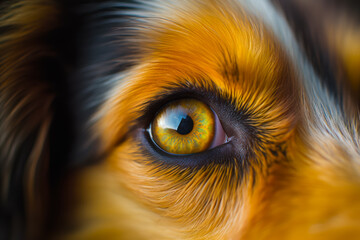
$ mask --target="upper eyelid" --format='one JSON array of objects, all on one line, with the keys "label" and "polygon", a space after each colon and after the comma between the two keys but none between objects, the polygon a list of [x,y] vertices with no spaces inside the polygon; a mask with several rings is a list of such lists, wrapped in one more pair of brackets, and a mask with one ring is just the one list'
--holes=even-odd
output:
[{"label": "upper eyelid", "polygon": [[[153,98],[146,101],[144,103],[140,108],[142,113],[141,113],[139,118],[135,121],[143,125],[145,122],[148,126],[155,115],[164,105],[171,101],[183,98],[193,98],[205,102],[217,113],[216,109],[218,109],[216,105],[224,104],[230,106],[235,110],[231,96],[225,96],[221,94],[218,87],[214,84],[208,84],[207,87],[201,86],[194,86],[189,83],[185,85],[183,84],[175,84],[172,88],[168,87],[163,89],[162,93]],[[245,112],[249,112],[249,109],[240,109],[235,111],[244,115]]]}]

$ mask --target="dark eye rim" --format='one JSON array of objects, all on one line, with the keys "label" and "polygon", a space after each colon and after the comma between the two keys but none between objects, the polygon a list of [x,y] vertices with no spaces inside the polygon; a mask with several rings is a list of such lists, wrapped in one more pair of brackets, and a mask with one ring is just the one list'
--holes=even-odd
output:
[{"label": "dark eye rim", "polygon": [[[168,166],[174,166],[182,168],[197,168],[212,164],[232,164],[235,160],[242,161],[241,165],[247,165],[243,162],[248,162],[249,156],[252,155],[251,148],[254,138],[252,133],[253,127],[246,122],[247,116],[243,113],[246,111],[236,111],[230,100],[222,98],[216,92],[201,90],[194,88],[179,88],[169,92],[171,93],[161,95],[157,99],[148,102],[145,108],[143,117],[139,119],[140,124],[137,133],[138,142],[143,155],[155,163]],[[232,140],[226,143],[199,153],[189,154],[172,154],[165,151],[155,144],[148,131],[150,125],[152,121],[161,108],[169,102],[186,98],[192,98],[204,102],[217,114],[226,133]],[[239,139],[235,130],[242,129],[243,137]],[[243,119],[243,124],[240,120]]]}]

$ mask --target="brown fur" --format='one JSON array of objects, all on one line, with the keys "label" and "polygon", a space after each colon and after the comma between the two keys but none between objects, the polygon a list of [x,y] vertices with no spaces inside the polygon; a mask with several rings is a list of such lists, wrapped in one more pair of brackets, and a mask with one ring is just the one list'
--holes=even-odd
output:
[{"label": "brown fur", "polygon": [[[0,27],[4,30],[0,35],[0,104],[1,108],[0,115],[0,147],[2,195],[2,204],[13,204],[5,203],[12,189],[9,189],[12,179],[16,177],[16,169],[25,168],[19,184],[24,184],[22,189],[25,205],[25,216],[27,223],[27,235],[31,237],[39,236],[39,228],[42,224],[43,212],[46,196],[45,192],[47,187],[44,181],[48,162],[48,132],[52,114],[51,108],[53,95],[42,68],[41,61],[55,53],[43,42],[45,37],[51,29],[55,28],[58,20],[56,6],[50,1],[21,1],[13,3],[4,3],[7,12],[3,12],[0,22]],[[17,225],[21,223],[21,217],[19,212],[9,220]]]}]

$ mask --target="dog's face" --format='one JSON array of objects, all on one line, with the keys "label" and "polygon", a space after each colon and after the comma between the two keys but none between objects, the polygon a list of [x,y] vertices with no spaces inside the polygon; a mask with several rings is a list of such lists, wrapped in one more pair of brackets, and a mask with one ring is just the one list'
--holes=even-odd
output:
[{"label": "dog's face", "polygon": [[[73,93],[76,104],[69,106],[73,113],[76,139],[74,159],[79,155],[97,162],[68,173],[61,184],[60,211],[54,211],[54,226],[50,235],[56,239],[341,239],[357,239],[360,233],[360,153],[358,95],[359,71],[354,65],[360,60],[354,27],[340,30],[341,20],[330,20],[335,8],[329,8],[315,26],[309,24],[315,18],[299,14],[310,9],[306,2],[289,5],[285,2],[227,0],[167,1],[115,1],[76,6],[85,12],[82,34],[85,51],[79,51],[80,64],[69,75],[70,82],[79,80]],[[351,39],[346,47],[342,43],[347,39]],[[348,52],[349,46],[353,46],[353,52]],[[288,14],[287,19],[280,10]]]}]

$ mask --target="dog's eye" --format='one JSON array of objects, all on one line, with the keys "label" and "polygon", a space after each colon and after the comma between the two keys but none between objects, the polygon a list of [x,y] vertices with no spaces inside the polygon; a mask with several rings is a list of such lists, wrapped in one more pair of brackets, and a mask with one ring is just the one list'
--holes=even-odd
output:
[{"label": "dog's eye", "polygon": [[217,116],[209,106],[199,100],[191,99],[183,99],[179,100],[173,101],[163,107],[156,115],[150,126],[150,134],[152,139],[158,147],[167,152],[173,154],[190,154],[202,152],[208,149],[221,145],[227,141],[227,137]]}]

